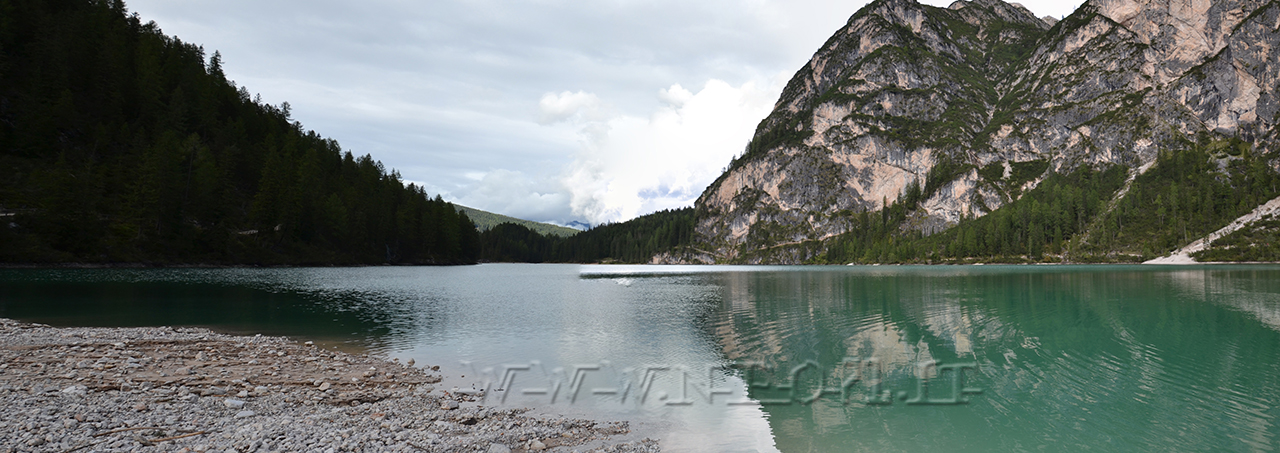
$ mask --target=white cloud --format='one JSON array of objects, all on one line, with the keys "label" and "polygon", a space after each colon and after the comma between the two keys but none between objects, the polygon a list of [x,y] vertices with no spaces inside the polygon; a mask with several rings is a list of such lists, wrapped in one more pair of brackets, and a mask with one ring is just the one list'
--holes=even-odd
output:
[{"label": "white cloud", "polygon": [[693,93],[684,88],[678,84],[669,88],[659,90],[658,98],[673,108],[679,108],[694,97]]},{"label": "white cloud", "polygon": [[543,178],[518,171],[499,169],[485,173],[471,189],[456,201],[463,205],[474,207],[514,217],[538,221],[555,221],[559,219],[572,217],[568,207],[569,196],[563,189],[559,181],[549,178]]},{"label": "white cloud", "polygon": [[539,110],[541,114],[539,122],[544,125],[577,118],[584,121],[598,121],[607,118],[607,109],[595,93],[588,93],[581,91],[573,92],[565,91],[559,94],[548,93],[543,96],[539,103]]},{"label": "white cloud", "polygon": [[620,116],[601,122],[583,123],[582,148],[562,179],[570,196],[570,205],[574,213],[595,224],[625,220],[657,210],[689,206],[722,171],[732,157],[741,153],[751,137],[758,122],[770,112],[785,80],[781,74],[772,80],[746,83],[736,87],[719,80],[711,79],[695,94],[678,85],[658,91],[658,98],[666,103],[646,117]]}]

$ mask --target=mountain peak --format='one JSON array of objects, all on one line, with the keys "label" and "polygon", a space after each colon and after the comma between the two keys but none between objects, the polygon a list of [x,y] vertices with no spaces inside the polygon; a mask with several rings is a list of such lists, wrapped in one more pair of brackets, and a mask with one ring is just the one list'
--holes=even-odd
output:
[{"label": "mountain peak", "polygon": [[1187,70],[1201,63],[1227,46],[1227,39],[1235,26],[1257,9],[1268,2],[1262,0],[1090,0],[1090,4],[1096,6],[1098,12],[1134,33],[1139,41],[1151,47],[1146,59],[1154,65],[1154,76],[1159,83],[1167,83],[1179,77]]},{"label": "mountain peak", "polygon": [[954,11],[959,11],[970,6],[977,6],[987,10],[994,14],[1002,21],[1013,23],[1029,24],[1044,29],[1048,28],[1052,25],[1039,18],[1022,4],[1013,2],[1006,2],[999,0],[960,0],[951,4],[947,9]]},{"label": "mountain peak", "polygon": [[1261,11],[1262,0],[1091,0],[1062,22],[1038,18],[1021,5],[995,0],[960,0],[945,8],[925,7],[912,0],[877,0],[858,11],[788,83],[774,111],[761,122],[746,152],[698,199],[698,231],[713,262],[803,262],[831,238],[849,234],[857,214],[893,208],[910,214],[899,228],[929,234],[988,214],[1014,202],[1055,174],[1065,175],[1079,169],[1150,168],[1159,151],[1185,148],[1188,144],[1234,136],[1264,150],[1274,150],[1280,111],[1275,74],[1280,73],[1279,7]]}]

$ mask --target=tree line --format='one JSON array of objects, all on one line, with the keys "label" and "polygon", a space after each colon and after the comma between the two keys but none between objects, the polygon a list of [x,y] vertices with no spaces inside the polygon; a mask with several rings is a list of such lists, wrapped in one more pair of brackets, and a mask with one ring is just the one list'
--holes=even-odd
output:
[{"label": "tree line", "polygon": [[[1261,204],[1280,195],[1280,173],[1270,163],[1276,156],[1257,153],[1249,143],[1236,139],[1201,137],[1197,142],[1161,151],[1153,168],[1135,177],[1122,197],[1117,196],[1126,183],[1130,168],[1116,165],[1096,169],[1083,165],[1066,174],[1050,172],[1037,187],[982,217],[962,219],[957,225],[931,236],[909,226],[910,215],[924,198],[918,185],[909,185],[898,201],[877,212],[844,213],[852,225],[849,232],[823,244],[806,246],[824,249],[811,263],[944,263],[977,261],[1014,263],[1035,262],[1140,262],[1167,254],[1222,227]],[[1272,261],[1280,259],[1270,241],[1276,234],[1272,220],[1219,241],[1214,248],[1196,256],[1217,261]]]},{"label": "tree line", "polygon": [[674,210],[666,210],[639,217],[626,222],[601,225],[569,237],[562,237],[540,234],[520,225],[506,222],[480,234],[482,260],[494,262],[518,262],[541,263],[545,262],[576,263],[614,262],[621,263],[647,263],[656,255],[693,243],[695,220],[693,207]]},{"label": "tree line", "polygon": [[0,245],[0,263],[82,263],[335,264],[455,264],[476,262],[480,255],[480,237],[470,219],[438,196],[432,197],[367,155],[357,156],[292,120],[289,104],[267,105],[225,77],[221,55],[164,34],[154,22],[144,23],[119,0],[0,1]]}]

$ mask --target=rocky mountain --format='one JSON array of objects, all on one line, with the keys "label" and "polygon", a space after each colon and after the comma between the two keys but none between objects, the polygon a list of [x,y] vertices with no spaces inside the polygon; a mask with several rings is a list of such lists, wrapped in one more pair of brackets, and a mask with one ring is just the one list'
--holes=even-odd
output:
[{"label": "rocky mountain", "polygon": [[1055,175],[1122,167],[1128,180],[1104,196],[1109,202],[1079,221],[1080,233],[1062,240],[1078,246],[1107,226],[1103,219],[1122,202],[1134,180],[1155,166],[1161,153],[1182,149],[1242,149],[1242,153],[1214,154],[1224,173],[1233,161],[1264,161],[1272,173],[1279,167],[1277,78],[1280,74],[1280,0],[1090,0],[1061,22],[1038,18],[1021,5],[993,0],[958,1],[947,8],[928,7],[911,0],[876,0],[858,11],[790,80],[772,113],[760,123],[749,147],[696,201],[698,242],[686,254],[661,261],[775,263],[811,262],[834,241],[860,227],[859,214],[901,206],[900,233],[926,237],[1009,206]]}]

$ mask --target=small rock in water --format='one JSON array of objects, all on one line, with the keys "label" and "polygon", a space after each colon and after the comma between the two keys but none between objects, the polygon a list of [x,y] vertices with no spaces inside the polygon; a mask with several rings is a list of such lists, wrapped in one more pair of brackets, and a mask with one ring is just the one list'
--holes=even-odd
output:
[{"label": "small rock in water", "polygon": [[241,408],[245,405],[245,401],[231,399],[227,399],[223,401],[225,406],[231,408],[237,408],[235,409]]},{"label": "small rock in water", "polygon": [[409,367],[413,367],[415,363],[415,359],[411,358],[406,362]]}]

